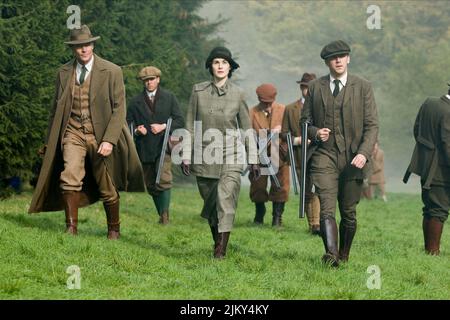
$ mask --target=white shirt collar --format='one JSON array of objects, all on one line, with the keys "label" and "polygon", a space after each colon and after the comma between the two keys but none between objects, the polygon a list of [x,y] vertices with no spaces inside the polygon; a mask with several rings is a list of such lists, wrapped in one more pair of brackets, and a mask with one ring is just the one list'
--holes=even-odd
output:
[{"label": "white shirt collar", "polygon": [[149,97],[150,98],[155,96],[157,91],[157,89],[156,89],[152,92],[151,92],[146,89],[147,94]]},{"label": "white shirt collar", "polygon": [[[93,55],[91,59],[85,66],[87,70],[87,73],[90,73],[92,69],[94,61],[94,57]],[[81,71],[82,67],[84,66],[77,61],[77,69]]]},{"label": "white shirt collar", "polygon": [[346,71],[340,78],[337,78],[333,77],[330,73],[330,82],[333,83],[333,81],[337,79],[341,81],[339,82],[344,86],[346,85],[348,74]]},{"label": "white shirt collar", "polygon": [[449,99],[450,101],[450,95],[448,94],[446,95],[447,99]]},{"label": "white shirt collar", "polygon": [[304,104],[305,102],[305,98],[302,96],[300,99],[301,104]]}]

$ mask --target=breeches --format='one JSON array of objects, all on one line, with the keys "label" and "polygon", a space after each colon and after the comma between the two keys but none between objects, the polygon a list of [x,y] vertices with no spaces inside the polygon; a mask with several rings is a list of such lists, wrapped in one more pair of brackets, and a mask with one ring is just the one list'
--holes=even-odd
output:
[{"label": "breeches", "polygon": [[335,219],[336,201],[337,200],[341,217],[341,222],[345,225],[351,227],[355,226],[356,222],[356,207],[359,202],[363,185],[363,179],[355,179],[355,170],[361,170],[354,167],[350,164],[350,156],[344,153],[336,154],[319,153],[313,155],[311,162],[311,177],[320,201],[320,207],[321,211],[320,218],[321,222],[327,218]]},{"label": "breeches", "polygon": [[[305,180],[305,201],[308,202],[312,201],[314,197],[318,197],[317,196],[313,191],[312,193],[312,185],[313,187],[311,176],[307,169]],[[297,166],[296,169],[297,176],[299,180],[299,184],[300,183],[301,175],[301,168]]]},{"label": "breeches", "polygon": [[253,182],[250,174],[249,176],[251,184],[250,189],[250,197],[251,201],[257,203],[261,203],[269,201],[276,202],[287,202],[289,193],[290,185],[290,174],[288,164],[280,167],[276,175],[280,182],[282,188],[277,189],[274,183],[271,181],[270,191],[267,193],[267,186],[270,175],[263,175],[257,180]]},{"label": "breeches", "polygon": [[92,171],[92,175],[97,183],[100,195],[100,199],[104,202],[111,203],[115,202],[119,197],[115,187],[109,174],[105,163],[102,156],[97,154],[98,146],[97,142],[93,134],[85,134],[79,130],[72,130],[68,129],[64,135],[62,150],[64,162],[64,169],[60,177],[60,186],[63,191],[82,191],[83,180],[86,174],[86,161],[89,161]]},{"label": "breeches", "polygon": [[450,207],[450,187],[431,185],[431,189],[422,189],[422,201],[424,205],[423,210],[423,216],[430,217],[435,217],[439,219],[443,224],[448,218]]},{"label": "breeches", "polygon": [[211,178],[197,177],[197,185],[201,196],[204,201],[204,204],[201,215],[203,218],[208,219],[209,224],[213,226],[217,225],[220,233],[225,232],[231,232],[235,218],[241,183],[240,171],[227,171],[223,170],[219,179]]},{"label": "breeches", "polygon": [[156,181],[157,173],[159,162],[159,157],[155,162],[149,163],[143,163],[142,165],[144,173],[144,178],[148,193],[153,196],[158,195],[162,191],[167,190],[172,188],[172,178],[171,163],[171,159],[170,155],[166,154],[164,160],[160,180],[160,182],[157,186]]}]

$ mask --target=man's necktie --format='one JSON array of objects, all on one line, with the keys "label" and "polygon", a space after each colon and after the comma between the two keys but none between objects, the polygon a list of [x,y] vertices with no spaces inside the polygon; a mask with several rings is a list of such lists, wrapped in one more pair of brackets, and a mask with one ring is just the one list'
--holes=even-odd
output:
[{"label": "man's necktie", "polygon": [[333,96],[335,97],[339,94],[340,88],[340,80],[336,79],[333,81],[335,85],[335,87],[333,91]]},{"label": "man's necktie", "polygon": [[85,79],[87,69],[84,65],[82,68],[82,70],[80,76],[79,82],[81,86],[82,83],[83,85],[83,83]]}]

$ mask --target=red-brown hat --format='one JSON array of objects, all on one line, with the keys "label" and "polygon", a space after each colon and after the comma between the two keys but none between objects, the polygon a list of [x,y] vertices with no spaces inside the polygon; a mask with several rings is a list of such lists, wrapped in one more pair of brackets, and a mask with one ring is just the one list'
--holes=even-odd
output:
[{"label": "red-brown hat", "polygon": [[301,80],[295,81],[298,83],[302,86],[304,85],[307,86],[309,82],[315,79],[316,79],[316,75],[313,73],[304,73],[302,76]]},{"label": "red-brown hat", "polygon": [[271,84],[263,84],[256,88],[256,93],[258,97],[259,101],[264,102],[270,102],[268,103],[275,101],[275,98],[277,94],[277,90],[275,86]]}]

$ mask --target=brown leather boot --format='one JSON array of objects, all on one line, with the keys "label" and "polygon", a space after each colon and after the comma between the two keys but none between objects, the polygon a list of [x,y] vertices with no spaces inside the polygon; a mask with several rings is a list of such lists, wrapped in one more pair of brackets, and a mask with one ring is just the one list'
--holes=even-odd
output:
[{"label": "brown leather boot", "polygon": [[65,211],[66,223],[66,233],[73,235],[77,235],[78,210],[79,196],[79,192],[75,191],[63,191],[63,198]]},{"label": "brown leather boot", "polygon": [[111,240],[114,240],[119,239],[120,235],[120,229],[119,210],[120,206],[119,199],[118,200],[112,203],[103,203],[106,214],[107,219],[108,233],[107,238]]},{"label": "brown leather boot", "polygon": [[230,234],[230,232],[224,232],[222,233],[218,233],[216,247],[215,245],[214,254],[214,258],[221,259],[225,258],[227,246]]},{"label": "brown leather boot", "polygon": [[349,258],[349,254],[353,239],[356,232],[356,221],[354,227],[353,226],[349,227],[344,225],[342,221],[341,220],[339,227],[339,260],[342,261],[347,262]]},{"label": "brown leather boot", "polygon": [[323,220],[320,224],[321,234],[325,249],[326,253],[323,255],[322,260],[323,262],[332,266],[333,267],[339,267],[338,242],[338,236],[337,225],[335,219],[328,218]]},{"label": "brown leather boot", "polygon": [[272,222],[272,226],[282,227],[282,215],[284,211],[284,207],[285,203],[283,202],[273,202],[273,214],[272,212],[273,217]]},{"label": "brown leather boot", "polygon": [[259,203],[255,203],[255,212],[254,223],[257,224],[263,224],[264,222],[264,218],[266,211],[265,203],[263,202]]},{"label": "brown leather boot", "polygon": [[429,218],[424,216],[423,221],[423,229],[425,246],[425,250],[427,254],[434,255],[440,255],[440,241],[442,233],[443,227],[443,223],[439,219],[434,217]]},{"label": "brown leather boot", "polygon": [[163,211],[160,216],[159,223],[165,225],[169,224],[169,212],[167,211]]}]

